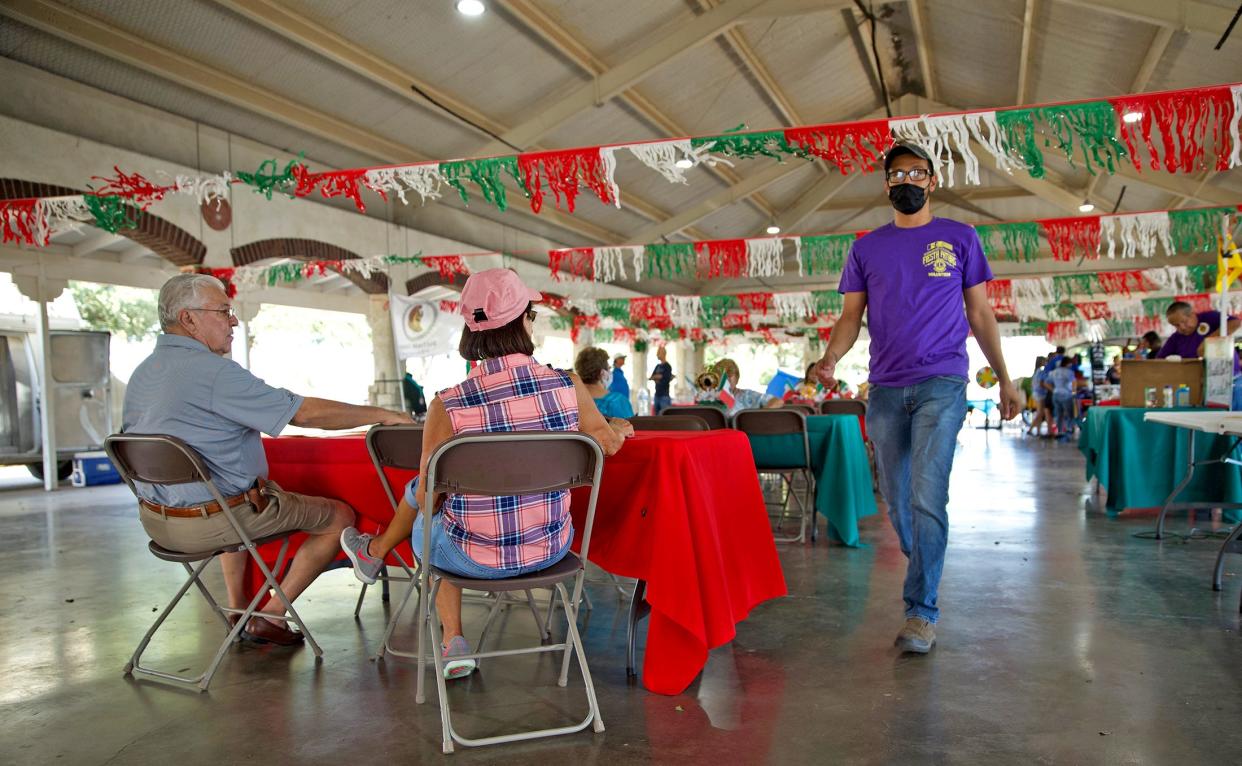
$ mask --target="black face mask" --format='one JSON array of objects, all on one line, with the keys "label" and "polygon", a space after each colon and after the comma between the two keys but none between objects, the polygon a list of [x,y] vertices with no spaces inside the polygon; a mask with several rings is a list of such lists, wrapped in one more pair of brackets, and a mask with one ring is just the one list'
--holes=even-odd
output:
[{"label": "black face mask", "polygon": [[888,194],[890,201],[895,209],[902,214],[909,215],[916,213],[923,208],[927,200],[927,190],[912,184],[903,184],[890,186]]}]

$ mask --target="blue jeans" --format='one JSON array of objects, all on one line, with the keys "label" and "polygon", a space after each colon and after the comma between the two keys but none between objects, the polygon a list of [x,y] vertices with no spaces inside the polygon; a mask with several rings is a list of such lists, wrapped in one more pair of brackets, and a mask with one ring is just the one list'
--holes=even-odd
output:
[{"label": "blue jeans", "polygon": [[[515,577],[546,569],[561,560],[568,552],[572,544],[573,535],[571,529],[567,544],[549,559],[535,564],[512,569],[501,569],[487,566],[476,562],[467,556],[449,536],[438,514],[432,521],[431,554],[428,560],[432,566],[465,577],[477,579],[499,579]],[[417,515],[411,534],[411,546],[417,560],[423,562],[424,521],[425,517],[421,512]]]},{"label": "blue jeans", "polygon": [[654,414],[660,414],[665,409],[671,406],[671,396],[662,396],[658,395],[654,397]]},{"label": "blue jeans", "polygon": [[1076,423],[1075,416],[1075,401],[1072,394],[1063,394],[1053,393],[1053,410],[1059,437],[1067,438],[1072,435]]},{"label": "blue jeans", "polygon": [[873,386],[870,390],[866,418],[868,435],[873,443],[882,493],[887,502],[889,516],[908,564],[903,590],[906,617],[922,617],[933,624],[938,618],[937,595],[946,552],[948,526],[947,511],[949,479],[956,446],[956,438],[966,416],[965,379],[951,376],[938,376],[911,386],[901,387]]}]

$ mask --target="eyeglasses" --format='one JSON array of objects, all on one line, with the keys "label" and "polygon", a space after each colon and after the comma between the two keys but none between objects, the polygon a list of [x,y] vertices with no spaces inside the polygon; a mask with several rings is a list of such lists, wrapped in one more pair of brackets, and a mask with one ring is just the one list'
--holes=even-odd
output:
[{"label": "eyeglasses", "polygon": [[226,320],[231,321],[237,319],[237,315],[232,308],[217,309],[201,308],[190,308],[186,310],[197,311],[201,311],[221,314],[225,316]]},{"label": "eyeglasses", "polygon": [[907,180],[919,182],[930,178],[932,174],[929,169],[921,168],[913,168],[908,171],[902,170],[891,171],[887,173],[887,178],[890,183],[902,183]]},{"label": "eyeglasses", "polygon": [[525,315],[527,319],[528,319],[532,322],[536,321],[537,315],[536,310],[532,309],[527,311]]}]

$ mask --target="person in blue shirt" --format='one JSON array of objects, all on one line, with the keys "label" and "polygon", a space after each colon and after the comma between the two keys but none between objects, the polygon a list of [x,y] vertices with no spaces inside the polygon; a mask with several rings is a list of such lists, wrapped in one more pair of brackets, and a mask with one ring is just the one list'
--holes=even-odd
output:
[{"label": "person in blue shirt", "polygon": [[607,353],[598,347],[588,347],[580,351],[575,361],[574,370],[582,380],[601,414],[610,419],[626,419],[635,416],[628,397],[609,389],[607,377],[612,374]]},{"label": "person in blue shirt", "polygon": [[623,369],[627,356],[624,354],[617,354],[613,360],[612,375],[611,382],[608,387],[610,391],[617,393],[623,397],[628,401],[630,396],[630,390],[629,385],[624,373]]},{"label": "person in blue shirt", "polygon": [[1072,358],[1063,356],[1059,366],[1047,375],[1043,385],[1051,394],[1059,441],[1066,442],[1070,440],[1075,426],[1075,404],[1074,395],[1076,384],[1076,378],[1072,368],[1073,362]]},{"label": "person in blue shirt", "polygon": [[1029,435],[1038,435],[1041,423],[1047,422],[1051,430],[1051,421],[1047,416],[1047,397],[1049,393],[1043,384],[1047,376],[1045,369],[1047,358],[1039,355],[1036,360],[1034,372],[1031,377],[1031,396],[1034,404],[1035,414],[1031,424],[1027,430]]}]

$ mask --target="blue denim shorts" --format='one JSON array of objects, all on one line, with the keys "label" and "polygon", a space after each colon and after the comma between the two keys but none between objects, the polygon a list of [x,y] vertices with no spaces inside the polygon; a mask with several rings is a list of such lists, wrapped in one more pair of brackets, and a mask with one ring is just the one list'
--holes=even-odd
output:
[{"label": "blue denim shorts", "polygon": [[[449,536],[441,520],[438,516],[432,523],[430,565],[461,576],[479,579],[500,579],[524,575],[544,569],[561,560],[571,548],[573,536],[571,527],[566,545],[549,559],[540,563],[512,569],[500,569],[479,564],[467,556]],[[411,534],[411,545],[415,556],[421,563],[424,559],[423,552],[425,514],[420,511],[416,517]],[[405,498],[411,506],[418,507],[414,499],[418,482],[417,476],[407,487]]]}]

